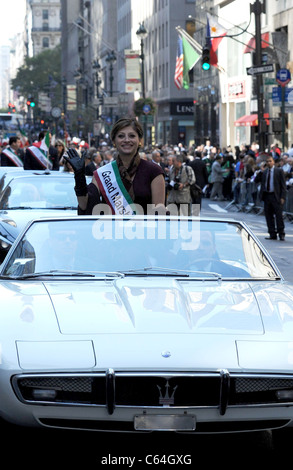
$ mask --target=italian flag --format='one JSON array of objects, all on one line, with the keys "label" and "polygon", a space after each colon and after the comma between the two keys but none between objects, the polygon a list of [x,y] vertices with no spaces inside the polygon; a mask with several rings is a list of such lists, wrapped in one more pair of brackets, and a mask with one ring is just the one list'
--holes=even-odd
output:
[{"label": "italian flag", "polygon": [[50,135],[49,131],[48,131],[43,139],[38,146],[39,148],[45,152],[48,152],[50,144]]}]

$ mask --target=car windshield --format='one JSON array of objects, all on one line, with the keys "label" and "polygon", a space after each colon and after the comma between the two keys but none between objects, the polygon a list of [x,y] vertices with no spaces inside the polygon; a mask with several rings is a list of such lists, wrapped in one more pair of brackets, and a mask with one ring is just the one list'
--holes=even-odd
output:
[{"label": "car windshield", "polygon": [[77,272],[116,272],[126,275],[144,275],[155,276],[161,275],[197,277],[216,276],[223,278],[275,278],[279,276],[258,244],[241,224],[222,221],[218,222],[190,219],[154,219],[134,217],[130,219],[117,219],[105,216],[98,218],[93,216],[50,220],[46,219],[34,221],[3,264],[1,275],[12,277],[34,275],[38,273]]},{"label": "car windshield", "polygon": [[74,179],[69,176],[67,177],[47,175],[33,175],[29,177],[21,177],[12,179],[3,191],[0,197],[0,210],[6,210],[20,208],[39,208],[44,209],[70,207],[77,208],[77,201],[74,189]]}]

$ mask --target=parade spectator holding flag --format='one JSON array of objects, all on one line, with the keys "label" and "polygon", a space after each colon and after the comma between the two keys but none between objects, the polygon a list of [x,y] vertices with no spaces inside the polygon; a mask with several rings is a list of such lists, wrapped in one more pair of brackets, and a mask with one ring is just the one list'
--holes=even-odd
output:
[{"label": "parade spectator holding flag", "polygon": [[50,145],[50,140],[51,138],[49,130],[46,133],[42,132],[39,135],[39,139],[26,149],[24,160],[24,170],[42,170],[46,169],[59,171],[59,162],[57,149]]}]

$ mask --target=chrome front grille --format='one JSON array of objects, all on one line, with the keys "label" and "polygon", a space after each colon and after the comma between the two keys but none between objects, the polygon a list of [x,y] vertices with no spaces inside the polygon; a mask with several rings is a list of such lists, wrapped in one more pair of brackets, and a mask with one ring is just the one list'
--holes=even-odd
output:
[{"label": "chrome front grille", "polygon": [[120,373],[110,369],[104,373],[88,374],[49,374],[21,375],[13,377],[12,384],[16,394],[21,401],[27,403],[42,403],[58,405],[81,405],[106,406],[110,415],[114,412],[115,407],[182,407],[212,407],[219,408],[220,414],[224,415],[228,406],[273,405],[288,403],[293,405],[293,376],[264,375],[260,376],[230,374],[226,371],[220,371],[216,373],[188,373],[184,374],[144,373]]}]

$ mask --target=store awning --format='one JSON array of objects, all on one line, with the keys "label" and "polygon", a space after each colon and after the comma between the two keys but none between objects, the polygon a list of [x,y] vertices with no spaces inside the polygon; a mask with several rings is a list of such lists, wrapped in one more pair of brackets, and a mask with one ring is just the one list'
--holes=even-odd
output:
[{"label": "store awning", "polygon": [[[243,53],[246,53],[255,52],[256,43],[255,41],[255,37],[251,37],[245,46]],[[264,49],[270,46],[269,45],[268,43],[269,41],[269,32],[268,32],[261,34],[261,40],[262,38],[261,44],[261,48]]]},{"label": "store awning", "polygon": [[[234,121],[234,125],[237,127],[242,126],[248,126],[252,127],[254,126],[258,126],[258,114],[252,114],[250,115],[245,115]],[[267,125],[269,125],[269,119],[268,121],[269,115],[270,114],[266,113],[265,112],[264,117],[266,120]]]}]

